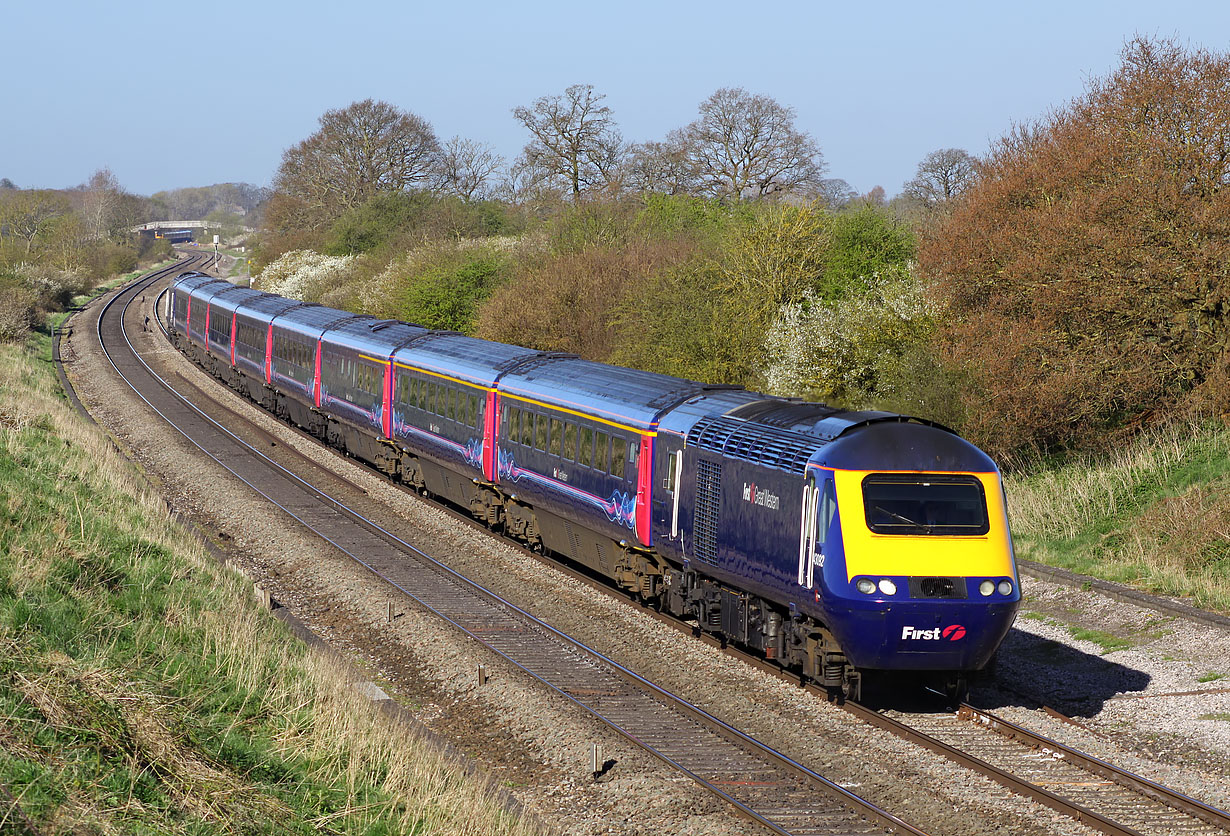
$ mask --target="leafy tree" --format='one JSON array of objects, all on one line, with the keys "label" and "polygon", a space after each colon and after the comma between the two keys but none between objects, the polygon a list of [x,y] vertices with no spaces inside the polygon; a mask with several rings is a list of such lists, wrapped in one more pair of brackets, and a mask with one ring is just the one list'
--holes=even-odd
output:
[{"label": "leafy tree", "polygon": [[399,231],[411,227],[422,215],[430,199],[426,194],[388,193],[376,195],[362,205],[349,209],[332,225],[325,249],[330,255],[351,255],[371,251],[386,243]]},{"label": "leafy tree", "polygon": [[917,365],[934,335],[941,307],[904,268],[872,277],[864,292],[834,301],[819,300],[810,290],[798,303],[783,305],[766,338],[767,369],[764,377],[767,388],[777,394],[808,397],[851,408],[881,407],[891,402],[895,409],[920,414],[919,405],[933,413],[942,405],[909,403],[920,389],[903,374],[902,364]]},{"label": "leafy tree", "polygon": [[474,334],[479,307],[504,278],[506,266],[505,259],[497,254],[481,253],[474,257],[462,259],[457,263],[438,265],[409,277],[399,294],[398,317],[431,328],[451,330],[468,334]]},{"label": "leafy tree", "polygon": [[834,216],[823,274],[822,295],[828,298],[840,298],[867,289],[873,277],[900,273],[916,256],[916,243],[911,229],[899,223],[886,211],[867,205]]},{"label": "leafy tree", "polygon": [[35,245],[51,228],[57,218],[72,212],[71,202],[62,193],[50,190],[18,190],[8,191],[0,197],[0,230],[24,242],[24,252],[28,255],[34,250]]},{"label": "leafy tree", "polygon": [[513,115],[534,137],[525,147],[523,156],[526,167],[560,181],[574,198],[584,191],[608,186],[619,167],[623,151],[623,142],[614,121],[611,109],[601,103],[606,96],[594,93],[593,85],[576,84],[567,88],[562,95],[545,96],[536,100],[531,107],[513,108]]},{"label": "leafy tree", "polygon": [[793,109],[784,106],[769,96],[751,94],[740,88],[721,88],[701,104],[697,120],[670,135],[667,142],[682,149],[701,194],[726,200],[762,197],[792,192],[810,193],[819,187],[825,166],[819,149],[810,135],[795,128]]},{"label": "leafy tree", "polygon": [[947,351],[974,380],[964,397],[972,437],[999,454],[1054,450],[1101,442],[1177,409],[1202,407],[1224,412],[1230,407],[1230,183],[1230,56],[1183,48],[1172,41],[1136,38],[1125,46],[1120,67],[1108,77],[1092,81],[1084,95],[1032,125],[1016,129],[1001,140],[980,166],[979,177],[950,215],[924,238],[919,256],[923,272],[938,281],[955,314],[946,334]]}]

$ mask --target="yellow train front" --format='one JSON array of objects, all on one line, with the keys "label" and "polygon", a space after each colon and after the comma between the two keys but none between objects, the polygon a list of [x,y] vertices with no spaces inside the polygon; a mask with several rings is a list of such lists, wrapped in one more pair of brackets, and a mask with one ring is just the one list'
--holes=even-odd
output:
[{"label": "yellow train front", "polygon": [[816,519],[811,548],[816,614],[832,633],[850,665],[859,670],[926,671],[943,674],[952,689],[962,689],[964,676],[987,665],[1011,626],[1021,600],[1000,475],[994,463],[976,447],[940,427],[905,421],[882,421],[859,426],[821,449],[809,464],[809,481],[816,496]]},{"label": "yellow train front", "polygon": [[988,455],[950,430],[927,421],[883,412],[856,412],[730,390],[688,400],[661,418],[657,429],[655,481],[653,548],[682,567],[667,574],[662,605],[672,612],[696,618],[700,628],[757,651],[812,680],[848,696],[857,696],[869,671],[925,676],[959,697],[970,675],[988,665],[1014,621],[1020,593],[999,471]]}]

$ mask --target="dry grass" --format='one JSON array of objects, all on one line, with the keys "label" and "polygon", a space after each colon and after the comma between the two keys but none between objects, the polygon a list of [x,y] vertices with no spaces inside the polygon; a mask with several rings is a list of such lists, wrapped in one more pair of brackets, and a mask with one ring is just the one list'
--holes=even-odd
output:
[{"label": "dry grass", "polygon": [[1037,468],[1032,473],[1005,478],[1013,531],[1021,556],[1165,593],[1190,596],[1201,606],[1230,611],[1230,430],[1218,422],[1194,421],[1164,427],[1108,454],[1086,456],[1052,468]]},{"label": "dry grass", "polygon": [[1053,469],[1034,468],[1025,476],[1006,477],[1010,513],[1014,532],[1029,537],[1041,536],[1072,537],[1097,522],[1134,509],[1141,495],[1161,488],[1199,440],[1209,432],[1197,422],[1171,425],[1109,454],[1086,455]]},{"label": "dry grass", "polygon": [[244,580],[212,562],[97,429],[79,420],[58,396],[48,366],[19,350],[0,346],[0,690],[0,826],[0,831],[27,819],[45,833],[300,833],[533,834],[536,825],[509,815],[483,782],[470,777],[405,728],[384,718],[354,689],[349,670],[299,645],[276,620],[257,607]]}]

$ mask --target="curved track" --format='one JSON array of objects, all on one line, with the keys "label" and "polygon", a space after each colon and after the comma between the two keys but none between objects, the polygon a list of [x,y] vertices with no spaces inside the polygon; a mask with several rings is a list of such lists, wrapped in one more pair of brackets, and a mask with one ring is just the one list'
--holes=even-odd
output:
[{"label": "curved track", "polygon": [[[372,571],[568,699],[733,804],[739,811],[777,833],[869,832],[865,815],[898,832],[918,832],[892,817],[863,809],[861,800],[699,710],[690,707],[627,670],[465,580],[249,448],[242,457],[235,454],[239,439],[216,423],[199,440],[180,430],[223,466]],[[915,714],[898,719],[851,704],[847,708],[860,719],[938,753],[1104,833],[1126,836],[1159,833],[1230,833],[1230,817],[1220,811],[965,705],[959,713]],[[132,354],[131,360],[112,360],[123,376],[125,364],[135,380],[145,374],[150,396],[141,396],[172,423],[203,423],[208,420]],[[122,321],[122,314],[99,319],[99,335],[103,341],[104,321]],[[682,630],[698,633],[693,627],[662,617]],[[212,398],[209,393],[182,378],[180,382]],[[105,344],[112,344],[123,330],[112,332]],[[829,793],[817,804],[817,786]],[[313,462],[319,473],[341,479]],[[794,677],[757,661],[785,678]],[[424,592],[427,581],[442,585]],[[313,521],[328,517],[328,526]]]},{"label": "curved track", "polygon": [[664,690],[449,569],[267,457],[203,413],[151,369],[135,351],[124,328],[125,313],[140,292],[166,274],[158,272],[127,288],[107,302],[98,322],[98,338],[114,369],[140,398],[202,452],[290,516],[415,601],[469,635],[534,678],[731,804],[741,814],[778,834],[897,833],[918,834],[922,832],[791,759]]}]

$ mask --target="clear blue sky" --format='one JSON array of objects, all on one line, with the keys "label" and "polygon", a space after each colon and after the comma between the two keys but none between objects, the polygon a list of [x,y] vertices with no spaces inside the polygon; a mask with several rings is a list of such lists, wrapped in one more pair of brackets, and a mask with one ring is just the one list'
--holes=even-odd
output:
[{"label": "clear blue sky", "polygon": [[268,185],[286,148],[314,132],[321,112],[369,97],[385,100],[430,120],[442,141],[455,134],[489,143],[511,160],[527,139],[509,110],[576,83],[589,83],[605,95],[626,140],[658,139],[695,118],[697,105],[719,87],[737,86],[773,97],[797,111],[797,126],[816,137],[833,176],[864,192],[879,184],[895,195],[928,151],[955,146],[980,155],[1015,122],[1028,121],[1082,93],[1087,80],[1110,73],[1126,40],[1138,33],[1217,51],[1230,50],[1230,6],[1218,0],[1117,0],[1113,2],[812,2],[520,2],[315,2],[111,3],[13,0],[0,13],[0,174],[22,187],[62,188],[81,183],[105,165],[134,193],[231,181]]}]

